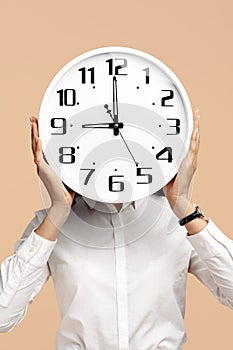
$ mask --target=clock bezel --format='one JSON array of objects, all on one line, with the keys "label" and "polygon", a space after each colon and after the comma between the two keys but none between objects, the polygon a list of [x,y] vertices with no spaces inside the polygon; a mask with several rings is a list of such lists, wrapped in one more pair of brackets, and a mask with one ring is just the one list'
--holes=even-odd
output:
[{"label": "clock bezel", "polygon": [[[191,135],[193,127],[193,121],[192,110],[189,98],[187,93],[181,81],[171,69],[164,63],[159,59],[155,57],[150,54],[140,50],[124,46],[106,46],[104,47],[98,48],[87,51],[76,57],[71,60],[62,67],[53,78],[49,84],[43,96],[39,112],[39,121],[41,115],[43,114],[49,99],[52,91],[63,75],[73,67],[82,61],[92,57],[100,54],[117,53],[136,55],[150,61],[154,64],[167,75],[170,80],[176,87],[180,94],[182,100],[186,115],[187,119],[187,136],[185,139],[184,146],[185,150],[184,157],[188,151]],[[178,170],[173,167],[170,176],[166,178],[167,183],[174,177]],[[44,139],[43,143],[43,136],[41,132],[40,123],[39,123],[39,134],[42,140],[43,152],[46,148]],[[61,180],[69,186],[70,181],[66,181],[69,179],[61,173],[60,176]],[[183,161],[180,159],[180,163]],[[81,191],[78,193],[82,194]]]}]

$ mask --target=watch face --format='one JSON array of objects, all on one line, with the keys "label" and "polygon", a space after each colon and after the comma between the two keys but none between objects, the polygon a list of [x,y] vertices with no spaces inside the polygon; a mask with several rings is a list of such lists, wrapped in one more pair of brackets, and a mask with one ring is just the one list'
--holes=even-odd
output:
[{"label": "watch face", "polygon": [[192,112],[189,100],[182,84],[171,70],[159,60],[148,54],[138,50],[124,47],[106,47],[90,51],[72,60],[61,69],[51,82],[43,98],[39,115],[39,134],[42,140],[43,152],[49,164],[64,183],[76,192],[86,197],[99,201],[114,203],[120,203],[140,199],[156,192],[171,180],[177,172],[182,161],[188,150],[193,123],[192,118]]}]

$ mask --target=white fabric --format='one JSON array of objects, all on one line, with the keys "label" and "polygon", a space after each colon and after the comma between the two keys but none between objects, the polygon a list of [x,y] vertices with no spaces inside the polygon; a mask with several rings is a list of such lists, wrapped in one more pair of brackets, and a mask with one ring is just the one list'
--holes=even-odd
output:
[{"label": "white fabric", "polygon": [[56,344],[58,350],[154,350],[158,349],[181,350],[185,344],[186,336],[184,325],[185,301],[187,272],[191,272],[204,283],[221,303],[233,309],[233,242],[223,234],[211,219],[202,231],[192,236],[187,236],[186,228],[178,226],[178,219],[172,212],[166,199],[155,194],[135,202],[135,206],[131,203],[125,203],[119,213],[113,204],[102,203],[78,196],[69,217],[61,229],[56,241],[46,240],[34,232],[46,214],[46,209],[38,210],[24,232],[21,239],[16,242],[14,254],[3,261],[1,265],[0,292],[0,332],[10,331],[25,317],[28,307],[51,274],[53,279],[62,320],[57,333]]}]

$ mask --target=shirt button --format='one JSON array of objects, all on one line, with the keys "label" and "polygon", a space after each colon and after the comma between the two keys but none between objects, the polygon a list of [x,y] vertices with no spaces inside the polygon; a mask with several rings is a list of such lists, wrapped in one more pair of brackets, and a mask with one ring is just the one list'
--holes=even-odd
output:
[{"label": "shirt button", "polygon": [[31,246],[28,248],[29,252],[33,252],[35,249],[35,247]]}]

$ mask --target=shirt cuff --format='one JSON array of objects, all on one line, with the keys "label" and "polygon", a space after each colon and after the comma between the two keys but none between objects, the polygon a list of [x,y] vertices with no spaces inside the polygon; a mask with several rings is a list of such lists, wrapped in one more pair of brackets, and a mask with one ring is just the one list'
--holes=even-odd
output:
[{"label": "shirt cuff", "polygon": [[32,265],[38,267],[43,267],[46,265],[51,254],[53,249],[57,242],[57,238],[55,241],[48,240],[41,236],[36,233],[34,228],[30,234],[23,242],[19,247],[16,252],[17,255],[26,262],[29,262],[31,266]]},{"label": "shirt cuff", "polygon": [[197,233],[189,236],[187,234],[186,237],[191,244],[194,248],[201,259],[205,260],[220,254],[227,250],[233,258],[233,241],[226,236],[215,224],[211,218],[208,223],[204,228],[204,229]]}]

